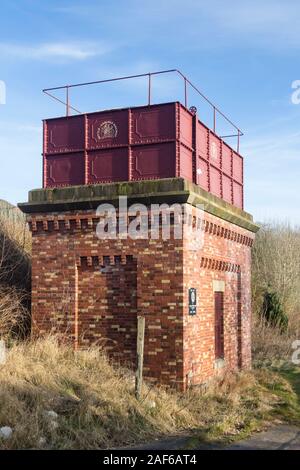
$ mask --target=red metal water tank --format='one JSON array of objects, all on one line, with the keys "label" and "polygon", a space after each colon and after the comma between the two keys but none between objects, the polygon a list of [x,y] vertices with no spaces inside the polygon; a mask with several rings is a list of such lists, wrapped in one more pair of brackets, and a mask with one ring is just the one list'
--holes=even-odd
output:
[{"label": "red metal water tank", "polygon": [[72,185],[102,183],[175,177],[182,177],[195,183],[213,194],[238,207],[243,208],[243,158],[199,120],[196,114],[192,113],[178,102],[104,111],[44,120],[44,145],[43,149],[44,165],[44,187],[52,187]]}]

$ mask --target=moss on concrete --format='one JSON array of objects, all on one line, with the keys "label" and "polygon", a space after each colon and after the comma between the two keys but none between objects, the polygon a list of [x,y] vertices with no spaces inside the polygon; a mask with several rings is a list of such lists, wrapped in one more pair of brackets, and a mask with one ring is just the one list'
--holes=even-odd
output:
[{"label": "moss on concrete", "polygon": [[26,213],[39,213],[65,211],[80,209],[93,209],[103,202],[118,205],[118,196],[127,196],[130,204],[138,202],[148,205],[158,203],[188,203],[195,206],[199,204],[203,205],[204,210],[225,220],[229,221],[250,231],[255,232],[260,228],[253,221],[252,216],[246,212],[232,205],[204,190],[198,186],[182,178],[163,179],[90,185],[73,186],[58,188],[37,189],[29,192],[29,197],[28,202],[19,204],[19,208]]}]

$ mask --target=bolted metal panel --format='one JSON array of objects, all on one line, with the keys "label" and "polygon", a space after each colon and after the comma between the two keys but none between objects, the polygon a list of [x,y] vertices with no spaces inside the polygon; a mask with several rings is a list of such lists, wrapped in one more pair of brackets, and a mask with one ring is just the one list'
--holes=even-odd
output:
[{"label": "bolted metal panel", "polygon": [[226,143],[222,142],[222,171],[228,175],[228,176],[232,176],[232,150]]},{"label": "bolted metal panel", "polygon": [[128,152],[127,148],[117,148],[115,149],[106,149],[88,152],[88,183],[110,182],[119,181],[128,181]]},{"label": "bolted metal panel", "polygon": [[[199,121],[198,117],[178,102],[113,110],[108,110],[75,116],[44,120],[44,131],[43,160],[44,161],[43,182],[44,187],[81,184],[86,184],[174,177],[181,177],[194,182],[206,190],[242,208],[243,204],[243,158],[212,131]],[[234,180],[238,185],[233,190]]]},{"label": "bolted metal panel", "polygon": [[204,159],[208,160],[208,150],[209,146],[208,142],[209,136],[209,129],[198,120],[197,121],[197,127],[196,131],[197,139],[197,152],[200,157]]},{"label": "bolted metal panel", "polygon": [[233,204],[239,208],[243,209],[243,187],[242,185],[235,182],[233,182]]},{"label": "bolted metal panel", "polygon": [[180,172],[179,176],[186,179],[190,181],[193,181],[193,152],[184,146],[184,145],[180,144]]},{"label": "bolted metal panel", "polygon": [[237,182],[241,184],[243,183],[243,159],[240,155],[235,152],[233,152],[233,179]]},{"label": "bolted metal panel", "polygon": [[211,132],[209,134],[209,157],[210,163],[214,165],[216,167],[221,168],[221,140],[217,137]]},{"label": "bolted metal panel", "polygon": [[84,184],[84,168],[85,164],[84,159],[84,153],[83,152],[73,154],[75,153],[64,154],[52,156],[47,156],[45,160],[46,164],[46,187],[73,185]]},{"label": "bolted metal panel", "polygon": [[175,140],[176,136],[175,107],[175,103],[172,103],[164,105],[156,105],[144,107],[134,108],[131,111],[131,144],[139,144],[156,143],[164,141]]},{"label": "bolted metal panel", "polygon": [[63,118],[53,119],[48,121],[44,121],[45,125],[45,132],[46,138],[45,153],[49,154],[56,153],[65,153],[70,151],[81,150],[84,148],[84,116],[74,116]]},{"label": "bolted metal panel", "polygon": [[209,163],[205,160],[201,158],[197,157],[197,170],[196,172],[197,184],[207,191],[209,190]]},{"label": "bolted metal panel", "polygon": [[132,159],[133,163],[132,174],[132,178],[135,180],[143,179],[164,178],[175,176],[176,167],[175,150],[175,143],[165,143],[161,144],[154,144],[142,146],[137,146],[132,149]]},{"label": "bolted metal panel", "polygon": [[88,149],[111,148],[109,147],[126,146],[129,144],[128,137],[128,110],[114,110],[116,111],[103,112],[88,114],[88,132],[87,141]]},{"label": "bolted metal panel", "polygon": [[221,171],[213,166],[211,164],[209,174],[210,172],[210,192],[215,195],[219,197],[221,197]]},{"label": "bolted metal panel", "polygon": [[181,105],[180,106],[180,113],[179,117],[180,121],[179,139],[181,143],[188,147],[190,149],[194,148],[193,147],[193,118],[192,114],[188,111]]},{"label": "bolted metal panel", "polygon": [[233,202],[232,193],[232,179],[226,175],[224,173],[222,176],[222,193],[223,199],[227,202],[231,203]]}]

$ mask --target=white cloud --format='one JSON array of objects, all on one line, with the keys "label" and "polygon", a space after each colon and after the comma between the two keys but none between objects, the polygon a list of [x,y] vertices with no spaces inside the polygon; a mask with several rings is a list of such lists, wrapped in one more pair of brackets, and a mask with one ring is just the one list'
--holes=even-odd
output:
[{"label": "white cloud", "polygon": [[[300,47],[300,4],[298,0],[264,0],[209,0],[172,0],[172,2],[157,0],[129,0],[125,2],[120,2],[118,14],[110,7],[108,2],[98,2],[87,0],[84,4],[76,3],[57,7],[51,10],[59,14],[71,15],[79,18],[83,21],[94,22],[110,23],[112,31],[119,30],[126,31],[126,42],[135,44],[138,36],[140,41],[150,37],[152,42],[161,41],[166,31],[169,37],[179,41],[181,51],[184,46],[184,41],[178,31],[184,31],[185,39],[189,38],[188,49],[204,49],[218,47],[239,47],[244,45],[278,50],[283,49]],[[126,22],[123,21],[126,14]]]},{"label": "white cloud", "polygon": [[282,1],[276,0],[270,0],[263,2],[259,0],[244,1],[242,2],[235,0],[228,2],[217,0],[213,0],[203,8],[203,12],[207,13],[212,19],[216,21],[225,32],[238,33],[240,38],[246,38],[249,43],[272,46],[293,47],[299,47],[300,31],[300,21],[299,17],[300,11],[300,7],[299,3],[292,0],[286,0],[284,7]]},{"label": "white cloud", "polygon": [[109,49],[104,45],[80,42],[82,43],[72,42],[60,42],[54,43],[45,43],[34,45],[29,45],[6,43],[0,43],[0,55],[27,60],[49,60],[54,59],[59,60],[84,60],[97,55],[102,55],[108,52]]},{"label": "white cloud", "polygon": [[1,135],[6,136],[4,135],[11,132],[15,133],[16,132],[27,132],[36,133],[40,135],[41,135],[42,131],[42,126],[29,123],[18,122],[14,121],[8,121],[0,120],[0,137]]},{"label": "white cloud", "polygon": [[262,135],[247,134],[242,152],[245,157],[245,193],[246,209],[254,214],[256,220],[267,220],[270,218],[283,221],[288,219],[290,222],[300,224],[300,214],[299,210],[300,202],[300,195],[298,189],[300,172],[298,167],[300,139],[300,132],[296,129],[283,129],[279,123],[278,127]]}]

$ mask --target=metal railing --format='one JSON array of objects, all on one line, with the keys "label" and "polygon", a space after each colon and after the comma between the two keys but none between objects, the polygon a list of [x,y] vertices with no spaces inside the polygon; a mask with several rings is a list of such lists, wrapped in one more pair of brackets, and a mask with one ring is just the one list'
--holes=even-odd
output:
[{"label": "metal railing", "polygon": [[[46,94],[66,107],[66,116],[70,116],[70,110],[71,110],[81,115],[81,112],[70,104],[70,89],[73,88],[93,85],[138,78],[145,77],[147,78],[148,86],[148,105],[151,106],[152,88],[152,82],[151,80],[153,76],[164,74],[175,73],[179,75],[182,79],[184,84],[184,104],[187,109],[188,107],[188,87],[190,87],[203,99],[209,104],[212,109],[213,115],[213,131],[216,132],[217,119],[217,115],[219,115],[237,132],[232,134],[220,136],[222,138],[226,138],[237,137],[237,152],[239,152],[240,142],[240,137],[244,135],[242,131],[214,104],[178,69],[170,69],[166,70],[146,73],[119,77],[114,78],[73,84],[44,89],[42,91]],[[65,101],[58,98],[51,93],[49,93],[58,90],[65,90],[66,96]]]}]

